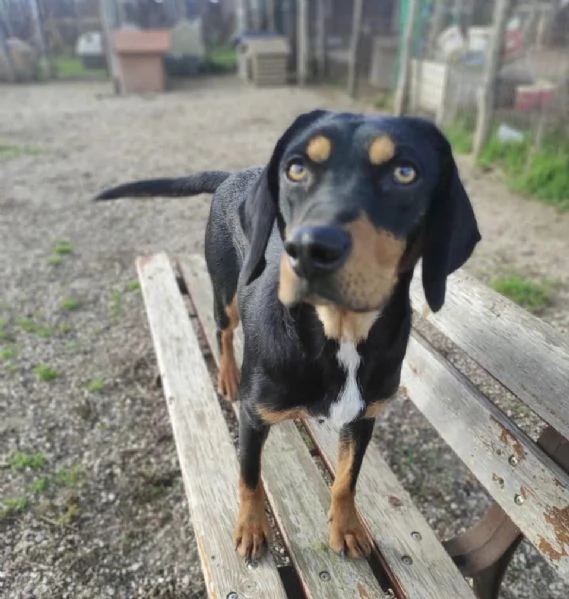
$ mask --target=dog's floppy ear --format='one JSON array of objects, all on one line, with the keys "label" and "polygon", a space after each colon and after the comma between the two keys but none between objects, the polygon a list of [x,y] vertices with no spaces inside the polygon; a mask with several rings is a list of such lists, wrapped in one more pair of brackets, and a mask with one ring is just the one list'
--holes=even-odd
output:
[{"label": "dog's floppy ear", "polygon": [[445,138],[441,156],[443,162],[438,184],[434,192],[429,211],[426,218],[422,266],[422,278],[425,295],[430,308],[435,312],[442,307],[445,297],[447,276],[462,266],[471,255],[476,245],[481,239],[472,205],[460,179],[450,146]]},{"label": "dog's floppy ear", "polygon": [[245,284],[249,284],[261,275],[265,267],[265,252],[275,222],[279,215],[279,167],[282,156],[293,136],[326,114],[326,110],[315,110],[299,116],[278,140],[268,164],[262,172],[250,196],[246,201],[246,215],[251,227],[251,243],[249,252],[243,268],[242,276]]}]

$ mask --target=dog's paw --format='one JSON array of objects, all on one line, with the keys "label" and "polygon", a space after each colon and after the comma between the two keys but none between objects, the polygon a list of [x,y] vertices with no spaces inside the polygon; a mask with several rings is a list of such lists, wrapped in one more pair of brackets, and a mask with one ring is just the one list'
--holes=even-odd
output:
[{"label": "dog's paw", "polygon": [[230,401],[235,401],[238,394],[240,379],[240,372],[234,359],[223,360],[223,356],[222,358],[218,375],[218,393]]},{"label": "dog's paw", "polygon": [[368,534],[359,519],[356,511],[354,502],[352,498],[342,501],[333,501],[329,514],[329,544],[332,550],[344,557],[348,557],[354,559],[361,559],[367,557],[371,552],[372,546]]},{"label": "dog's paw", "polygon": [[271,534],[269,523],[263,508],[262,511],[258,510],[244,514],[240,514],[235,528],[234,535],[235,548],[240,556],[247,560],[258,560],[264,553],[268,545]]}]

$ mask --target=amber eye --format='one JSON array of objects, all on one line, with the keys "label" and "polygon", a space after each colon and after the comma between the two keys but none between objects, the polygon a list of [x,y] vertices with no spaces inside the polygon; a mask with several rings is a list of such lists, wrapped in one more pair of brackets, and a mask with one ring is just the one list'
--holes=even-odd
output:
[{"label": "amber eye", "polygon": [[300,160],[296,160],[291,162],[287,168],[286,174],[289,179],[294,182],[300,182],[304,180],[308,175],[308,171],[304,165]]},{"label": "amber eye", "polygon": [[393,176],[396,182],[403,184],[409,184],[413,182],[416,178],[417,174],[414,168],[410,165],[403,165],[395,168],[393,172]]}]

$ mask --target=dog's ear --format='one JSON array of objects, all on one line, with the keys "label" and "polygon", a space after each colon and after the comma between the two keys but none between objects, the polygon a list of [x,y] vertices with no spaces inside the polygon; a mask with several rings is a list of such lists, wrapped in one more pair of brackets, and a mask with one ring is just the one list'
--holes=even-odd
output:
[{"label": "dog's ear", "polygon": [[426,216],[422,266],[422,278],[425,295],[430,308],[435,312],[441,308],[445,298],[447,277],[465,263],[471,255],[476,245],[481,239],[472,205],[462,183],[448,142],[444,138],[441,156],[443,162],[439,178],[439,182],[435,189],[429,210]]},{"label": "dog's ear", "polygon": [[329,112],[321,109],[300,115],[284,133],[277,142],[270,159],[253,189],[252,194],[246,201],[246,211],[247,219],[251,225],[251,243],[248,255],[244,263],[242,276],[245,284],[249,284],[261,275],[265,267],[265,252],[275,222],[279,216],[279,168],[282,156],[287,146],[295,135]]}]

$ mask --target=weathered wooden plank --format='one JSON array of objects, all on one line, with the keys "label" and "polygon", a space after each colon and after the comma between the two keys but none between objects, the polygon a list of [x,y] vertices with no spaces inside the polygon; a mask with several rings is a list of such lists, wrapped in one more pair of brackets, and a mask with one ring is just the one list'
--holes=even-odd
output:
[{"label": "weathered wooden plank", "polygon": [[445,98],[448,73],[448,65],[442,64],[431,61],[420,61],[414,58],[411,63],[411,89],[410,93],[414,109],[425,110],[430,111],[438,115],[444,102]]},{"label": "weathered wooden plank", "polygon": [[569,476],[550,459],[534,442],[431,347],[423,338],[414,333],[409,343],[402,375],[403,383],[409,396],[442,437],[453,449],[527,537],[540,551],[552,566],[564,577],[569,578]]},{"label": "weathered wooden plank", "polygon": [[[414,505],[409,495],[403,488],[383,458],[377,446],[370,444],[358,484],[358,503],[381,553],[393,575],[394,581],[402,590],[406,597],[415,598],[435,595],[439,599],[452,599],[473,597],[472,591],[458,571],[426,521]],[[212,303],[211,288],[203,259],[199,256],[191,256],[181,261],[181,267],[195,306],[204,306],[200,313],[202,324],[214,342],[215,323],[210,307]],[[311,420],[306,423],[323,451],[325,457],[331,468],[335,468],[337,452],[337,433],[327,426]],[[268,439],[272,440],[277,429],[288,429],[293,434],[298,434],[292,425],[284,423],[272,431]],[[235,339],[236,354],[240,360],[242,353],[242,335],[238,334]],[[409,566],[404,556],[410,556],[414,565]],[[431,595],[422,594],[427,590],[432,591]],[[213,345],[214,351],[217,356],[217,346]]]},{"label": "weathered wooden plank", "polygon": [[411,287],[414,308],[493,376],[569,440],[569,340],[540,319],[535,317],[484,285],[462,270],[449,277],[444,307],[435,315],[427,308],[421,284],[421,272],[418,268]]},{"label": "weathered wooden plank", "polygon": [[[378,446],[371,442],[365,456],[357,487],[357,506],[391,574],[390,578],[405,597],[417,599],[432,597],[439,599],[475,598],[473,591],[460,573],[425,519],[415,506],[409,494],[403,487],[382,456]],[[326,423],[321,424],[314,420],[307,420],[306,424],[330,468],[334,471],[337,463],[337,433]]]},{"label": "weathered wooden plank", "polygon": [[[367,562],[344,560],[329,550],[327,514],[330,502],[330,492],[309,453],[306,445],[292,421],[273,426],[263,452],[263,479],[266,492],[308,597],[323,599],[347,599],[351,597],[382,597],[382,591]],[[194,305],[215,358],[219,359],[215,325],[212,312],[213,301],[210,281],[206,271],[204,260],[201,256],[192,256],[179,260],[179,265]],[[235,351],[238,362],[242,360],[242,336],[239,330],[236,335]],[[328,572],[331,578],[321,577],[320,572]]]},{"label": "weathered wooden plank", "polygon": [[138,259],[137,266],[171,422],[196,539],[209,597],[217,599],[224,599],[233,591],[237,596],[253,599],[261,597],[286,597],[279,575],[272,560],[265,560],[254,570],[248,568],[235,552],[232,533],[238,510],[238,464],[236,454],[195,335],[177,285],[171,265],[165,254]]}]

